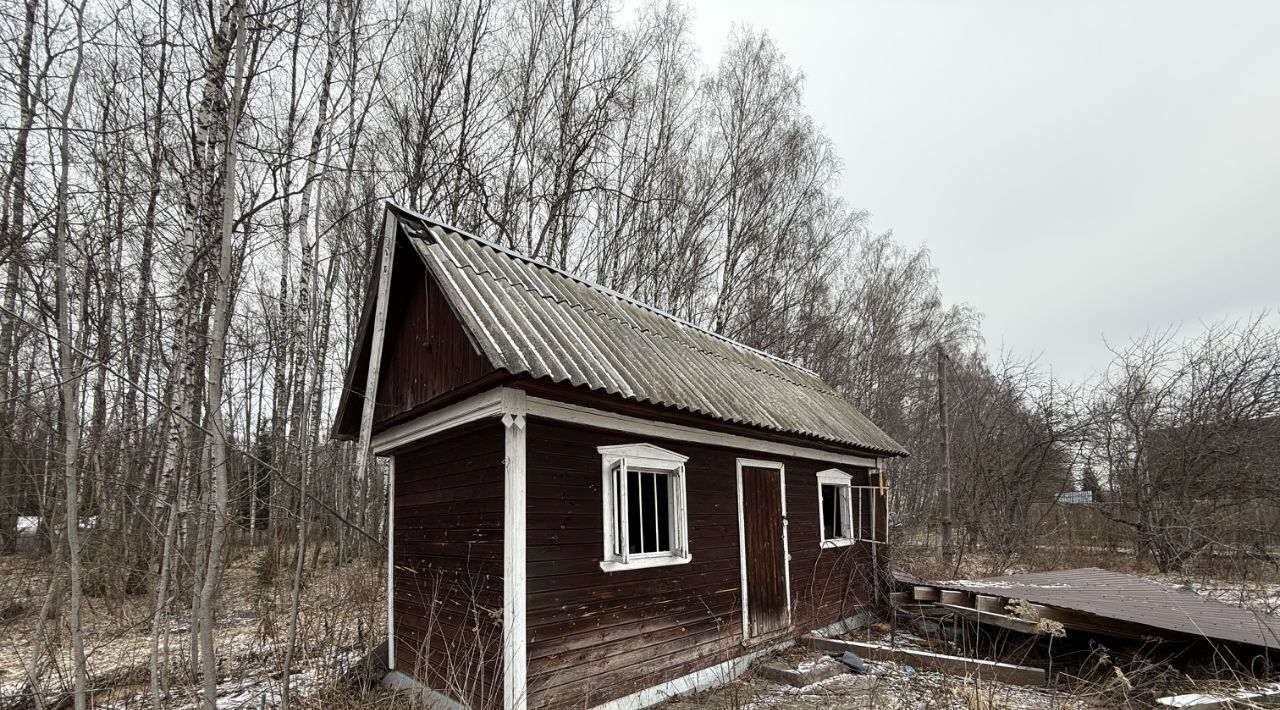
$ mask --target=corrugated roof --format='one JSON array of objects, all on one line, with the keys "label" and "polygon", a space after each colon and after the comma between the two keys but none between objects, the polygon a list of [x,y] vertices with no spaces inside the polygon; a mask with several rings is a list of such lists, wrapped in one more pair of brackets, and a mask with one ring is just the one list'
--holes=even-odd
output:
[{"label": "corrugated roof", "polygon": [[955,580],[931,583],[939,588],[961,590],[1013,599],[1022,599],[1041,605],[1063,608],[1187,635],[1274,648],[1280,647],[1280,620],[1242,608],[1204,598],[1192,591],[1169,586],[1138,577],[1096,568],[1068,570],[1012,575],[974,580]]},{"label": "corrugated roof", "polygon": [[812,437],[883,454],[905,455],[905,450],[810,370],[711,332],[608,289],[424,217],[396,208],[403,228],[481,350],[496,368],[615,394],[636,401],[685,410],[720,420]]}]

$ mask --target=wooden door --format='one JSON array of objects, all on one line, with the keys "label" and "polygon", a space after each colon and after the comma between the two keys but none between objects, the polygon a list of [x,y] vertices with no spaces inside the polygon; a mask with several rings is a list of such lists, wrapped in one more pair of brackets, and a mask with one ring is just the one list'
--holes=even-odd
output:
[{"label": "wooden door", "polygon": [[783,497],[784,473],[780,465],[755,465],[741,462],[739,469],[739,496],[742,551],[742,582],[745,589],[744,638],[757,638],[788,628],[791,624],[786,533],[785,505]]}]

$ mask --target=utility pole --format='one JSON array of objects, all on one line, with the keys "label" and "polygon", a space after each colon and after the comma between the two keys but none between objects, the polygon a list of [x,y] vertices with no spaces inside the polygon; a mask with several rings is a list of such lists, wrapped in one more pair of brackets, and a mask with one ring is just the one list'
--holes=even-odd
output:
[{"label": "utility pole", "polygon": [[939,426],[941,434],[942,460],[941,480],[940,484],[942,556],[945,566],[950,567],[953,560],[950,458],[950,441],[946,386],[946,366],[947,356],[940,342],[937,347]]}]

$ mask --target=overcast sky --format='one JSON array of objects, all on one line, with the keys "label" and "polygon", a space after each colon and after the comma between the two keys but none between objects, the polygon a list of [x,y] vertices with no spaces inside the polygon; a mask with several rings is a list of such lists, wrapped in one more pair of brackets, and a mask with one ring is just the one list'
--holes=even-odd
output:
[{"label": "overcast sky", "polygon": [[901,241],[930,247],[948,301],[965,301],[983,313],[988,348],[1037,357],[1060,377],[1082,379],[1109,360],[1102,337],[1121,344],[1147,330],[1181,324],[1189,335],[1204,321],[1243,317],[1280,306],[1280,2],[894,2],[706,1],[692,2],[694,28],[705,64],[714,65],[734,23],[765,29],[806,77],[806,102],[846,162],[842,191],[851,204],[871,212],[876,230],[892,229]]}]

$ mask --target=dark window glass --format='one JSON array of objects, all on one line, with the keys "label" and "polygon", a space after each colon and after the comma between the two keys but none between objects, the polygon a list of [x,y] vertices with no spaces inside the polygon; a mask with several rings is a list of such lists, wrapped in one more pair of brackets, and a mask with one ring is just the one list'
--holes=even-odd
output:
[{"label": "dark window glass", "polygon": [[628,471],[627,479],[628,511],[628,551],[632,554],[671,552],[670,476],[666,474],[638,471]]},{"label": "dark window glass", "polygon": [[643,549],[643,531],[641,483],[640,471],[628,471],[627,491],[628,497],[628,549],[631,554],[641,553]]},{"label": "dark window glass", "polygon": [[828,540],[842,537],[843,526],[842,522],[843,508],[839,503],[840,498],[838,485],[820,485],[821,491],[821,499],[823,518],[823,539]]},{"label": "dark window glass", "polygon": [[644,497],[644,534],[643,547],[645,552],[652,552],[658,549],[657,493],[656,475],[652,473],[642,473],[643,484],[642,489]]},{"label": "dark window glass", "polygon": [[657,490],[657,550],[668,551],[672,550],[671,541],[671,498],[669,490],[670,476],[666,475],[655,475]]}]

